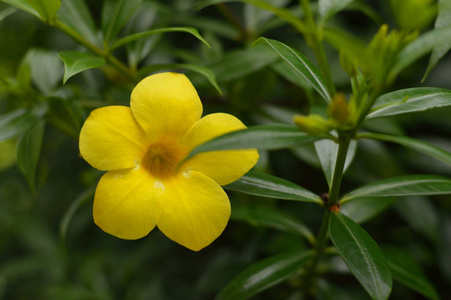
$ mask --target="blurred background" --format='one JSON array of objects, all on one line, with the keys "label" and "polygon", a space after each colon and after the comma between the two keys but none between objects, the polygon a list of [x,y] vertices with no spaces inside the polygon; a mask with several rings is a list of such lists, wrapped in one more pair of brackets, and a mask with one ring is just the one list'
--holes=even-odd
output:
[{"label": "blurred background", "polygon": [[[308,247],[299,236],[252,220],[248,212],[250,208],[263,211],[282,210],[301,220],[316,233],[322,216],[322,208],[296,202],[271,200],[230,192],[233,214],[226,231],[212,245],[197,253],[172,242],[156,229],[145,238],[135,241],[120,240],[103,232],[92,221],[92,202],[94,189],[102,173],[89,166],[78,154],[78,133],[89,112],[97,107],[116,104],[129,105],[132,84],[119,72],[108,66],[83,72],[71,78],[63,85],[64,65],[57,55],[62,50],[79,50],[83,48],[56,28],[46,25],[31,15],[0,2],[0,116],[20,109],[33,107],[31,114],[39,115],[39,105],[45,102],[48,107],[43,141],[35,176],[36,192],[31,188],[15,161],[20,132],[1,137],[0,148],[0,299],[211,299],[234,277],[247,267],[264,258],[283,251]],[[252,48],[252,43],[260,36],[276,39],[297,49],[315,62],[314,56],[302,37],[289,25],[272,14],[253,5],[234,2],[219,4],[196,10],[196,1],[188,0],[143,1],[122,30],[121,35],[156,28],[172,26],[190,26],[196,28],[212,47],[208,48],[193,36],[181,32],[155,35],[116,50],[115,55],[122,61],[142,70],[144,75],[154,72],[150,66],[160,64],[193,64],[210,68],[216,76],[222,95],[201,74],[182,68],[176,70],[186,73],[197,89],[204,106],[204,113],[227,112],[236,115],[247,125],[281,122],[291,123],[292,114],[314,112],[319,102],[311,89],[288,68],[269,47],[259,46]],[[451,297],[451,199],[449,195],[426,198],[392,199],[361,222],[387,255],[403,255],[415,261],[444,298]],[[397,175],[429,173],[451,177],[451,167],[395,145],[360,140],[355,159],[345,176],[342,188],[344,192],[365,183]],[[320,194],[327,191],[328,187],[312,145],[299,148],[262,153],[256,169],[284,178]],[[441,109],[372,121],[369,129],[424,139],[451,152],[451,109]],[[384,22],[394,29],[404,23],[395,17],[400,8],[389,1],[361,1],[365,6],[346,9],[333,18],[331,22],[368,42]],[[319,282],[319,299],[365,299],[370,298],[338,257],[324,260],[324,281]],[[422,84],[421,80],[428,62],[426,56],[403,72],[391,90],[421,86],[451,88],[451,56],[444,57]],[[298,291],[300,284],[294,278],[261,294],[255,299],[302,299]],[[337,51],[326,46],[337,91],[350,92],[349,76],[341,69]],[[395,282],[391,299],[423,299],[420,295]],[[101,28],[102,1],[86,0],[96,28]],[[297,1],[274,0],[268,2],[302,15]],[[433,27],[435,15],[433,11],[421,25],[424,32]]]}]

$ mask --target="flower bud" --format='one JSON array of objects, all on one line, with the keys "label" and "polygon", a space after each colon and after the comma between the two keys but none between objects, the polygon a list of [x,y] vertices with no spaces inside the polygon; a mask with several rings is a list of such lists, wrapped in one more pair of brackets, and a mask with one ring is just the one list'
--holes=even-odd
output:
[{"label": "flower bud", "polygon": [[343,52],[340,52],[339,57],[340,63],[343,69],[351,78],[356,76],[357,72],[358,65],[356,60],[351,57]]},{"label": "flower bud", "polygon": [[331,129],[331,127],[330,122],[321,116],[317,114],[311,114],[307,116],[298,115],[294,116],[293,119],[296,125],[303,131],[308,133],[317,134],[324,134],[328,133]]},{"label": "flower bud", "polygon": [[421,30],[427,28],[434,20],[437,13],[437,5],[436,1],[432,0],[405,0],[401,1],[397,0],[390,0],[390,4],[395,16],[397,25],[401,29],[408,31]]},{"label": "flower bud", "polygon": [[350,116],[350,114],[347,101],[346,100],[345,95],[342,93],[337,93],[333,98],[331,103],[329,104],[328,111],[330,118],[340,124],[344,124],[349,120]]}]

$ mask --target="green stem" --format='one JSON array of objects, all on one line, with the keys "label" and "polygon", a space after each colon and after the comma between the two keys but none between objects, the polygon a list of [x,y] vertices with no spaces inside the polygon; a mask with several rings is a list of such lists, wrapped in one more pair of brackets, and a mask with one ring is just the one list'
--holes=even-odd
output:
[{"label": "green stem", "polygon": [[332,179],[332,183],[329,190],[329,198],[327,203],[326,208],[329,208],[334,205],[338,205],[338,200],[344,168],[349,147],[351,139],[354,134],[346,133],[340,133],[338,138],[339,140],[339,147],[334,172]]},{"label": "green stem", "polygon": [[104,57],[108,54],[103,51],[103,50],[87,41],[78,33],[69,27],[57,20],[54,26],[55,27],[69,36],[77,42],[82,45],[94,53],[100,56]]},{"label": "green stem", "polygon": [[89,42],[82,36],[78,33],[59,21],[56,21],[54,27],[60,30],[80,44],[84,46],[89,50],[98,55],[105,58],[106,60],[123,74],[125,74],[130,79],[134,81],[138,80],[136,73],[134,72],[114,56],[106,51]]},{"label": "green stem", "polygon": [[316,36],[314,51],[316,57],[320,68],[325,78],[324,78],[331,97],[335,96],[335,88],[330,70],[330,68],[325,52],[323,44]]},{"label": "green stem", "polygon": [[316,284],[317,276],[317,266],[320,259],[325,253],[327,240],[328,240],[328,232],[329,220],[332,213],[332,208],[335,204],[338,210],[338,198],[344,170],[344,166],[345,164],[350,142],[353,135],[349,133],[340,133],[338,138],[339,142],[339,146],[332,182],[329,191],[329,195],[321,223],[317,239],[317,243],[314,251],[314,255],[308,266],[306,267],[305,278],[305,285],[306,291],[312,294],[314,293],[314,288]]},{"label": "green stem", "polygon": [[305,15],[307,19],[307,24],[311,27],[310,34],[306,32],[306,38],[307,42],[314,51],[315,56],[318,62],[319,67],[323,74],[325,79],[327,88],[331,97],[333,97],[335,93],[335,87],[333,83],[332,75],[330,69],[327,57],[325,53],[324,46],[320,38],[320,32],[310,7],[310,0],[302,0],[302,7],[304,11]]},{"label": "green stem", "polygon": [[382,92],[382,88],[375,88],[366,102],[365,105],[360,113],[360,114],[356,123],[356,132],[363,124],[363,122],[366,117],[370,112],[372,107],[373,107],[374,103]]}]

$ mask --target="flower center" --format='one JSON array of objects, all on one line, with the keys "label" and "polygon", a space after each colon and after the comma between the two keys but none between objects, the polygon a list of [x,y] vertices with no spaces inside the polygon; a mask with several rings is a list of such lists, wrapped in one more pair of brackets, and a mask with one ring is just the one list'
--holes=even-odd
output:
[{"label": "flower center", "polygon": [[178,164],[186,154],[181,147],[172,142],[164,141],[160,141],[150,144],[146,153],[143,158],[142,163],[143,167],[149,171],[152,175],[158,178],[164,178],[169,176],[175,174],[176,170]]}]

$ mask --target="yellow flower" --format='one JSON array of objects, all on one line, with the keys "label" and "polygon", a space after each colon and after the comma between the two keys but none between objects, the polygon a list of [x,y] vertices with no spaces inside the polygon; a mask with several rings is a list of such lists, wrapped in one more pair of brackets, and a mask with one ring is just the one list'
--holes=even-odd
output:
[{"label": "yellow flower", "polygon": [[221,234],[226,226],[230,216],[230,201],[221,187],[238,179],[253,167],[259,158],[256,149],[209,152],[199,154],[182,163],[184,159],[193,148],[213,138],[229,132],[246,128],[241,121],[229,114],[217,113],[201,117],[202,105],[195,89],[187,77],[182,74],[172,73],[162,73],[145,78],[133,89],[130,106],[112,106],[100,108],[93,111],[85,122],[80,135],[80,152],[84,159],[95,168],[108,172],[100,179],[95,193],[93,213],[95,223],[105,232],[124,239],[138,239],[144,237],[156,226],[170,239],[192,250],[197,251],[207,246]]}]

